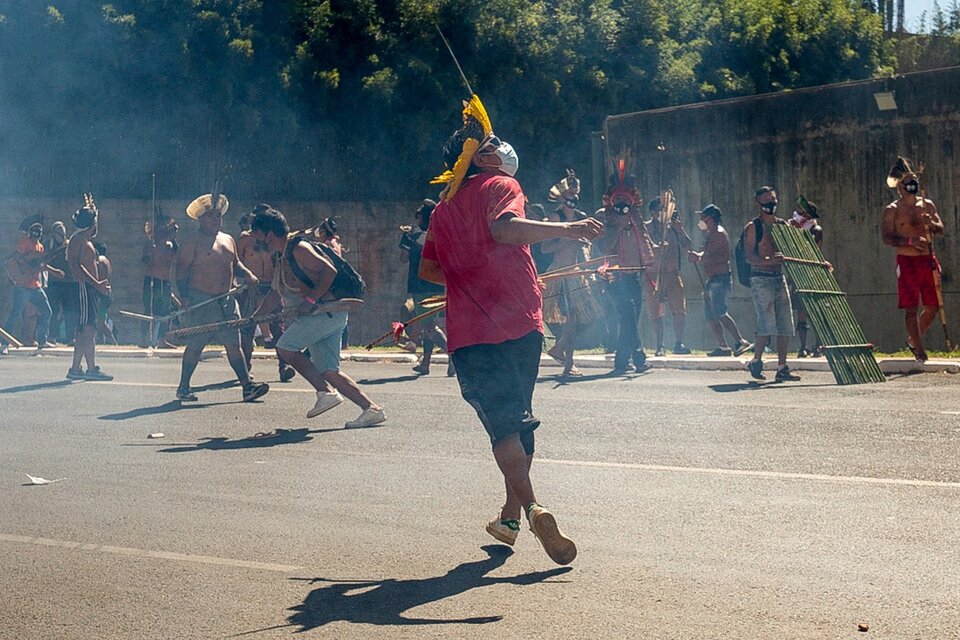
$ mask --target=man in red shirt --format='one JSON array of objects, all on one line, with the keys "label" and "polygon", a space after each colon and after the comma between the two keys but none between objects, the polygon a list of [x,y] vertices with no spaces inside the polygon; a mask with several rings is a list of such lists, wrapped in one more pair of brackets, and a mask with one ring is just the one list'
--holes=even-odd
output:
[{"label": "man in red shirt", "polygon": [[524,219],[524,194],[513,176],[518,165],[514,149],[496,137],[476,95],[464,111],[464,127],[456,132],[444,147],[444,161],[451,170],[443,180],[450,182],[432,216],[421,258],[420,277],[446,286],[448,344],[464,399],[475,409],[492,442],[494,457],[505,479],[506,499],[499,514],[485,528],[493,537],[512,546],[519,532],[521,507],[525,509],[530,528],[555,563],[568,564],[576,557],[576,545],[560,531],[553,515],[537,503],[529,473],[534,451],[534,430],[541,424],[532,414],[532,396],[538,372],[543,336],[540,286],[528,245],[557,237],[591,240],[601,234],[602,224],[594,219],[572,222],[544,222]]},{"label": "man in red shirt", "polygon": [[[47,340],[51,314],[51,308],[41,282],[42,273],[44,269],[63,276],[62,272],[45,264],[45,249],[41,242],[42,234],[42,223],[36,220],[23,231],[23,236],[19,239],[15,254],[8,260],[7,273],[13,282],[12,303],[10,313],[5,326],[10,331],[14,331],[14,326],[20,319],[27,304],[31,304],[37,309],[36,344],[39,349],[52,346]],[[0,340],[0,347],[5,349],[7,345],[5,341]]]}]

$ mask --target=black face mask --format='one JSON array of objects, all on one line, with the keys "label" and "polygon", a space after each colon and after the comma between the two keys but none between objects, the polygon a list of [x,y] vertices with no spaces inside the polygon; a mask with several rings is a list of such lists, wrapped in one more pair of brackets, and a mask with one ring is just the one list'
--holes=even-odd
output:
[{"label": "black face mask", "polygon": [[615,205],[614,210],[617,214],[622,215],[628,215],[630,212],[630,206],[626,204],[621,204],[619,205]]},{"label": "black face mask", "polygon": [[919,190],[919,183],[915,180],[911,180],[904,183],[904,190],[908,193],[912,194],[916,194]]},{"label": "black face mask", "polygon": [[771,215],[775,214],[779,203],[773,202],[769,202],[761,205],[761,208],[767,213]]}]

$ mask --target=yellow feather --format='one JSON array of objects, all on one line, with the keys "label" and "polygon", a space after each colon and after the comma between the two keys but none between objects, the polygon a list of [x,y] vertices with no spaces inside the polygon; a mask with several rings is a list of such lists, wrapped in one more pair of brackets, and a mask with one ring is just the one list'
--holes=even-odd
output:
[{"label": "yellow feather", "polygon": [[452,171],[448,170],[440,175],[434,178],[430,181],[430,184],[445,184],[449,182],[453,179],[454,175]]},{"label": "yellow feather", "polygon": [[479,146],[479,142],[472,138],[468,138],[463,145],[463,149],[452,170],[453,176],[442,195],[442,200],[449,200],[455,195],[464,180],[466,173]]},{"label": "yellow feather", "polygon": [[488,115],[479,97],[475,93],[465,105],[463,113],[465,122],[468,116],[474,117],[481,125],[485,136],[492,133],[492,125]]}]

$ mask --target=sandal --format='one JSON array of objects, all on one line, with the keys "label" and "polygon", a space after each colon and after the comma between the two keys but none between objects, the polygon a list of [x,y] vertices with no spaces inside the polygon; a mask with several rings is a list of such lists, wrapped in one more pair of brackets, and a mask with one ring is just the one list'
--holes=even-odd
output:
[{"label": "sandal", "polygon": [[563,371],[561,375],[563,377],[582,377],[583,373],[579,369],[574,366],[569,369]]},{"label": "sandal", "polygon": [[547,355],[561,365],[565,366],[567,364],[562,356],[562,354],[557,356],[554,352],[555,346],[547,351]]},{"label": "sandal", "polygon": [[927,354],[923,351],[918,349],[911,344],[908,339],[905,344],[914,356],[916,360],[920,360],[925,362],[928,358]]}]

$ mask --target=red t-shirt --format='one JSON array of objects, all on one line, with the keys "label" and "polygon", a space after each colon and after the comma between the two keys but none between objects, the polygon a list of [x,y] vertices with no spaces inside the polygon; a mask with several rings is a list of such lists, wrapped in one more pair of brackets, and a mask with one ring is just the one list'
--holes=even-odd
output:
[{"label": "red t-shirt", "polygon": [[466,180],[452,200],[440,202],[432,214],[422,257],[439,262],[446,282],[448,351],[477,344],[497,344],[524,336],[535,330],[542,332],[542,297],[529,247],[495,242],[490,230],[490,224],[501,216],[511,214],[523,219],[525,198],[518,181],[506,175],[483,173]]}]

